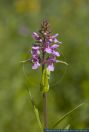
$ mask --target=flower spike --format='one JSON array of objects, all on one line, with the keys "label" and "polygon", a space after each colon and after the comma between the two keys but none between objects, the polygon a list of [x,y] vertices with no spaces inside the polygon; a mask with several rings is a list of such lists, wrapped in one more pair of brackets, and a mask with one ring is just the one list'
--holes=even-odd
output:
[{"label": "flower spike", "polygon": [[51,32],[49,28],[49,25],[47,20],[44,20],[42,24],[41,23],[41,28],[38,33],[34,32],[33,32],[32,36],[35,41],[35,42],[32,46],[31,55],[32,53],[32,58],[31,58],[33,65],[32,64],[32,69],[38,69],[40,65],[41,67],[43,64],[45,68],[46,67],[49,71],[54,71],[54,65],[57,61],[57,57],[61,56],[60,55],[60,54],[57,50],[59,46],[59,44],[61,44],[60,40],[59,42],[57,38],[58,37],[58,33],[53,35],[52,36]]}]

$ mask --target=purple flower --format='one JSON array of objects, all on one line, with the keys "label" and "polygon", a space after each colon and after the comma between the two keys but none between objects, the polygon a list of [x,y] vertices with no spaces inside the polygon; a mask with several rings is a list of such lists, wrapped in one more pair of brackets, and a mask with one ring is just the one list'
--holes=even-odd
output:
[{"label": "purple flower", "polygon": [[50,71],[54,71],[54,67],[53,63],[49,65],[48,65],[47,69]]},{"label": "purple flower", "polygon": [[39,60],[39,56],[34,55],[33,54],[32,59],[33,64],[32,69],[37,69],[40,65]]},{"label": "purple flower", "polygon": [[51,46],[47,46],[49,47],[45,48],[45,52],[50,53],[48,54],[52,54],[56,56],[60,56],[59,52],[55,51],[57,50],[55,49],[59,47],[59,45],[55,44]]},{"label": "purple flower", "polygon": [[39,46],[33,46],[32,49],[35,50],[39,50]]},{"label": "purple flower", "polygon": [[36,62],[35,62],[32,67],[32,69],[37,69],[40,65],[40,63]]},{"label": "purple flower", "polygon": [[52,54],[56,56],[60,56],[59,52],[55,51],[53,51]]},{"label": "purple flower", "polygon": [[56,61],[56,57],[54,56],[52,56],[48,59],[47,64],[47,69],[50,71],[54,71],[54,64]]},{"label": "purple flower", "polygon": [[57,43],[61,44],[61,42],[57,40],[59,39],[55,38],[60,34],[56,34],[51,36],[50,35],[49,41],[55,43]]},{"label": "purple flower", "polygon": [[33,46],[32,49],[31,53],[32,55],[36,55],[40,54],[39,48],[41,47],[38,46]]},{"label": "purple flower", "polygon": [[54,49],[55,49],[59,47],[59,45],[55,44],[51,46],[53,50]]},{"label": "purple flower", "polygon": [[52,53],[52,49],[50,47],[46,47],[48,48],[45,48],[45,52],[51,54]]},{"label": "purple flower", "polygon": [[40,42],[42,42],[42,40],[40,36],[35,32],[33,32],[32,37],[36,40]]},{"label": "purple flower", "polygon": [[41,29],[38,33],[34,32],[33,32],[32,36],[35,40],[35,44],[32,45],[32,51],[31,49],[32,59],[31,58],[33,65],[32,64],[32,69],[38,69],[39,66],[43,66],[44,64],[44,68],[45,67],[50,71],[54,71],[54,65],[57,61],[58,63],[57,57],[61,56],[59,55],[61,54],[57,51],[57,47],[58,48],[60,43],[62,42],[58,41],[57,36],[58,38],[58,34],[52,35],[51,34],[48,28],[48,23],[47,21],[43,21],[43,23],[41,27]]},{"label": "purple flower", "polygon": [[37,40],[39,37],[39,35],[37,33],[33,32],[32,37]]}]

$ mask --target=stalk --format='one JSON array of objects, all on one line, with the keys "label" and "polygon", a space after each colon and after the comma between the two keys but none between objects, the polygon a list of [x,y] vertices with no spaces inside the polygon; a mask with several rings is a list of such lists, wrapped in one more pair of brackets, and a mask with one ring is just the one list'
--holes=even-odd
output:
[{"label": "stalk", "polygon": [[44,128],[46,128],[47,130],[48,126],[48,121],[47,108],[47,93],[43,93],[43,111],[44,123]]},{"label": "stalk", "polygon": [[[47,108],[47,92],[43,92],[43,115],[44,127],[45,129],[48,128],[48,121]],[[42,75],[45,67],[45,66],[46,65],[42,64]],[[45,57],[45,53],[43,51],[43,61]],[[44,38],[44,40],[45,40],[45,39]]]}]

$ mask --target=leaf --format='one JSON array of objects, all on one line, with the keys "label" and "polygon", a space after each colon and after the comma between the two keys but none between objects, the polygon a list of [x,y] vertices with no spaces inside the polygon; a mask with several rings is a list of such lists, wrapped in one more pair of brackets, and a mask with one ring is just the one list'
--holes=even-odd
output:
[{"label": "leaf", "polygon": [[34,110],[38,124],[40,128],[41,132],[43,132],[43,127],[41,123],[38,110],[34,104]]},{"label": "leaf", "polygon": [[43,71],[40,85],[40,90],[41,88],[42,93],[48,92],[49,90],[49,81],[50,75],[50,71],[49,71],[45,68]]},{"label": "leaf", "polygon": [[31,61],[31,59],[27,59],[27,60],[20,61],[20,63],[32,62]]},{"label": "leaf", "polygon": [[68,63],[60,60],[57,60],[57,62],[64,64],[68,66]]},{"label": "leaf", "polygon": [[70,124],[68,124],[64,129],[68,130],[70,128]]},{"label": "leaf", "polygon": [[[40,120],[39,113],[37,108],[32,97],[30,90],[27,88],[27,90],[29,94],[30,99],[33,107],[34,111],[37,121],[39,127],[41,132],[43,132],[43,128],[42,124]],[[28,61],[27,59],[26,61],[22,61],[23,63],[23,69],[24,75],[27,81],[29,81],[29,80],[25,72],[24,67],[24,63]]]},{"label": "leaf", "polygon": [[67,113],[57,120],[55,124],[54,124],[52,128],[54,128],[64,119],[73,112],[85,103],[81,103],[83,104],[80,104],[77,106],[72,110]]},{"label": "leaf", "polygon": [[29,90],[29,94],[30,98],[34,111],[37,121],[38,124],[41,132],[43,132],[43,127],[41,121],[40,122],[39,112],[36,106],[35,105],[35,104],[30,91]]}]

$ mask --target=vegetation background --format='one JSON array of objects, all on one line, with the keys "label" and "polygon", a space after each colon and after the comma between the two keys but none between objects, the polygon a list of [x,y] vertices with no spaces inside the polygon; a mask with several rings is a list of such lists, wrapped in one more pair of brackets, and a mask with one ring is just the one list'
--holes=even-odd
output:
[{"label": "vegetation background", "polygon": [[70,65],[66,66],[62,64],[56,64],[55,72],[52,72],[50,82],[50,90],[48,94],[48,106],[49,124],[49,128],[51,128],[52,124],[56,121],[57,117],[60,117],[67,112],[75,107],[80,103],[85,102],[85,104],[61,122],[56,128],[64,128],[69,123],[71,129],[85,128],[89,128],[89,0],[7,0],[0,0],[0,132],[39,132],[39,127],[38,127],[27,89],[31,89],[32,95],[39,110],[41,120],[43,119],[42,112],[42,96],[39,87],[40,81],[40,77],[41,69],[34,71],[31,68],[31,63],[23,65],[20,61],[30,57],[29,52],[31,48],[32,42],[34,42],[31,35],[33,31],[38,31],[40,27],[41,21],[45,18],[47,18],[51,26],[53,34],[59,32],[59,40],[63,42],[63,45],[60,46],[59,50],[61,53],[60,59],[65,61]]}]

